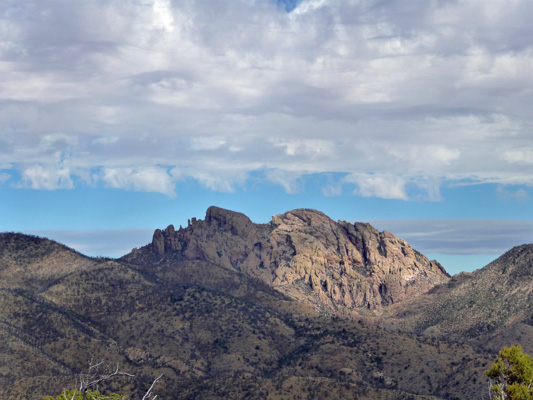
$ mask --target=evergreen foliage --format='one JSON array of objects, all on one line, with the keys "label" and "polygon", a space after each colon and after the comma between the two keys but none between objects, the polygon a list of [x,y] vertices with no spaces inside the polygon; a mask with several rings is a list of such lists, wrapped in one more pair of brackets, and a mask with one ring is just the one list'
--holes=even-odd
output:
[{"label": "evergreen foliage", "polygon": [[533,359],[527,354],[522,351],[522,347],[513,345],[509,347],[505,347],[500,352],[496,361],[486,373],[491,381],[491,390],[493,399],[502,400],[533,400]]},{"label": "evergreen foliage", "polygon": [[126,397],[113,393],[109,395],[105,395],[101,394],[98,390],[93,391],[89,390],[85,391],[85,393],[77,390],[65,390],[56,398],[49,396],[44,397],[43,400],[126,400]]}]

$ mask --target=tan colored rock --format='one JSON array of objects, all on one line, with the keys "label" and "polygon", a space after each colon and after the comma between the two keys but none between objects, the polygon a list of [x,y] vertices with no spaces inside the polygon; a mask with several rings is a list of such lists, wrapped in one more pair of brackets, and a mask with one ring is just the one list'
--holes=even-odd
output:
[{"label": "tan colored rock", "polygon": [[255,224],[243,214],[211,206],[207,211],[205,220],[193,219],[187,228],[176,231],[172,225],[163,230],[156,230],[151,248],[159,257],[178,251],[185,259],[207,261],[260,279],[288,296],[311,302],[330,310],[341,308],[361,308],[376,309],[393,304],[427,291],[436,285],[447,281],[449,277],[441,266],[412,249],[408,243],[389,232],[379,232],[369,224],[361,223],[336,222],[317,210],[300,209],[274,216],[269,224]]}]

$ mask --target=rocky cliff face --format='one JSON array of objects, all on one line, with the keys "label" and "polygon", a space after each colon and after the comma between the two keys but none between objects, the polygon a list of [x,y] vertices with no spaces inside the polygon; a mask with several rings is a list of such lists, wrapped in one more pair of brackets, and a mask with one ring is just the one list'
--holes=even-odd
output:
[{"label": "rocky cliff face", "polygon": [[245,215],[211,206],[207,211],[205,220],[192,219],[186,228],[175,229],[172,225],[163,230],[156,230],[151,244],[124,257],[125,262],[155,264],[169,261],[199,260],[221,266],[260,279],[290,297],[304,301],[309,300],[324,310],[369,308],[376,309],[399,302],[407,298],[424,292],[436,285],[448,281],[449,277],[440,264],[425,257],[411,248],[408,243],[389,232],[379,232],[369,224],[361,223],[336,222],[317,210],[300,209],[274,216],[269,224],[254,224]]}]

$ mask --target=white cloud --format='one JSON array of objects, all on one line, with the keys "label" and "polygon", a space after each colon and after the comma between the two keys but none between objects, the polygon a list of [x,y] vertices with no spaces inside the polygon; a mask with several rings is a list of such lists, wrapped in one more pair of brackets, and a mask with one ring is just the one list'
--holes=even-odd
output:
[{"label": "white cloud", "polygon": [[155,192],[164,194],[175,197],[175,183],[166,169],[154,167],[145,167],[143,168],[104,168],[100,178],[108,187],[113,188],[138,191]]},{"label": "white cloud", "polygon": [[196,137],[191,139],[191,150],[214,150],[218,149],[226,144],[227,142],[225,138],[221,136],[213,137],[205,136],[207,137]]},{"label": "white cloud", "polygon": [[174,31],[174,17],[173,19],[171,8],[168,0],[154,0],[153,9],[155,20],[155,26],[158,28],[164,29],[170,32]]},{"label": "white cloud", "polygon": [[234,179],[221,176],[215,173],[205,172],[199,172],[191,173],[191,176],[199,182],[205,187],[216,192],[231,193],[235,192],[235,184]]},{"label": "white cloud", "polygon": [[508,189],[504,187],[501,186],[497,188],[497,193],[501,198],[506,199],[511,199],[520,201],[524,201],[528,199],[529,199],[529,192],[522,188],[513,190],[514,189]]},{"label": "white cloud", "polygon": [[533,148],[525,148],[521,149],[516,149],[508,150],[503,153],[503,157],[506,161],[510,163],[525,164],[533,164]]},{"label": "white cloud", "polygon": [[321,190],[323,195],[328,197],[332,197],[339,196],[342,194],[342,186],[339,184],[329,184],[321,188]]},{"label": "white cloud", "polygon": [[422,178],[414,178],[412,184],[423,191],[422,195],[414,198],[419,200],[434,201],[439,201],[443,200],[440,190],[441,182],[438,178],[429,178],[426,177]]},{"label": "white cloud", "polygon": [[438,201],[442,200],[440,189],[441,182],[438,178],[415,175],[402,175],[362,173],[353,173],[346,176],[341,180],[345,183],[351,183],[355,184],[354,194],[366,197],[376,197],[386,199],[411,200]]},{"label": "white cloud", "polygon": [[407,200],[408,196],[406,190],[406,182],[404,178],[399,176],[389,175],[359,174],[352,174],[344,178],[346,182],[354,182],[357,186],[353,193],[366,197],[377,197],[387,199],[392,199]]},{"label": "white cloud", "polygon": [[296,156],[301,155],[305,156],[328,155],[332,155],[334,148],[334,144],[331,142],[326,140],[310,139],[286,140],[282,139],[279,141],[272,141],[273,144],[284,149],[284,153],[289,156]]},{"label": "white cloud", "polygon": [[299,15],[315,11],[319,9],[325,5],[326,4],[326,0],[307,0],[309,1],[304,1],[299,4],[292,12],[293,15]]},{"label": "white cloud", "polygon": [[17,186],[21,188],[53,190],[62,189],[70,189],[74,188],[74,184],[71,178],[70,168],[62,168],[54,167],[50,168],[42,165],[35,165],[22,170],[22,178],[20,182]]},{"label": "white cloud", "polygon": [[280,185],[284,188],[285,192],[289,194],[296,194],[302,192],[303,188],[303,182],[301,174],[296,172],[292,172],[281,170],[275,169],[277,170],[267,170],[265,173],[265,177],[269,182]]},{"label": "white cloud", "polygon": [[[9,2],[0,11],[0,164],[14,165],[24,175],[18,187],[53,188],[74,186],[70,173],[86,177],[103,170],[102,181],[111,187],[173,194],[175,181],[159,164],[180,170],[180,179],[194,179],[215,191],[237,191],[252,171],[267,171],[267,179],[282,185],[289,192],[302,191],[301,175],[328,172],[351,174],[359,195],[410,200],[410,184],[427,192],[426,199],[439,200],[439,185],[460,181],[469,183],[532,184],[533,172],[527,168],[533,158],[530,130],[533,120],[529,107],[533,85],[531,42],[533,2],[520,0],[503,5],[484,1],[407,3],[304,0],[289,14],[274,1],[180,2],[165,0],[72,4],[57,0]],[[27,160],[41,167],[29,170]],[[423,182],[410,177],[424,176]]]},{"label": "white cloud", "polygon": [[182,168],[174,168],[169,172],[175,180],[184,180],[188,178],[194,179],[200,183],[203,186],[215,192],[230,193],[234,193],[240,185],[242,187],[248,178],[247,172],[237,170],[228,165],[213,163],[205,160],[201,167],[189,169],[188,167]]}]

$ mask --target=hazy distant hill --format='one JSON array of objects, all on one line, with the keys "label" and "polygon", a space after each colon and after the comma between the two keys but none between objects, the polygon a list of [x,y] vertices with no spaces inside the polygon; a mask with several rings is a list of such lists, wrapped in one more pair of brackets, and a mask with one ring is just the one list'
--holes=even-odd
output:
[{"label": "hazy distant hill", "polygon": [[274,217],[269,224],[255,224],[242,214],[211,207],[203,220],[192,220],[187,228],[156,230],[152,243],[117,260],[91,259],[50,240],[15,234],[0,235],[0,399],[39,399],[74,384],[73,374],[85,368],[90,357],[119,363],[123,369],[138,375],[135,380],[117,380],[111,386],[124,393],[142,393],[156,376],[163,372],[165,377],[157,387],[158,399],[323,399],[455,399],[478,398],[487,390],[483,372],[494,358],[494,347],[504,344],[502,328],[522,333],[513,339],[531,339],[529,300],[531,247],[516,248],[482,270],[450,279],[440,265],[427,259],[389,232],[379,232],[368,224],[335,222],[315,210],[296,210]]}]

